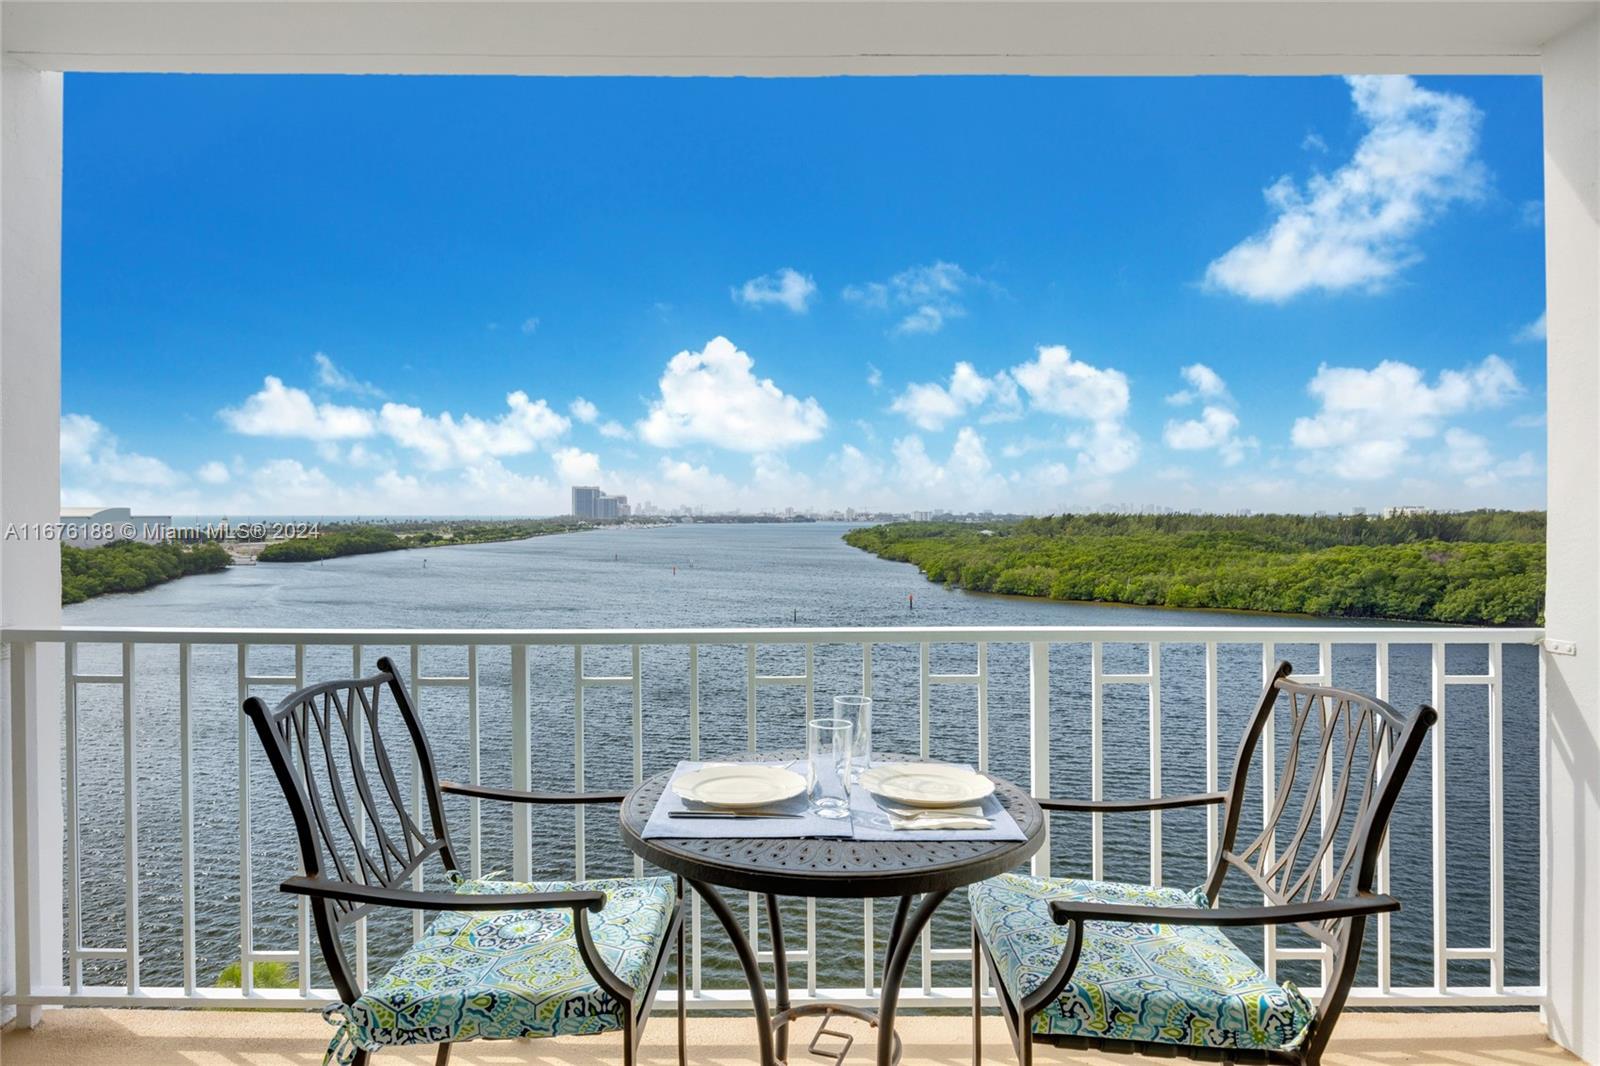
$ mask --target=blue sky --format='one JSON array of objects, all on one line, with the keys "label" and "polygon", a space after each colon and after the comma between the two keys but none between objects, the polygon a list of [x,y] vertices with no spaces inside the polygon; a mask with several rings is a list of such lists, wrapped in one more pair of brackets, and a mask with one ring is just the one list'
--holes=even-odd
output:
[{"label": "blue sky", "polygon": [[63,489],[66,503],[122,503],[170,513],[558,513],[570,483],[592,481],[661,506],[1057,510],[1112,505],[1311,510],[1394,504],[1544,506],[1540,82],[1535,78],[1233,79],[880,78],[819,80],[68,76],[63,269]]}]

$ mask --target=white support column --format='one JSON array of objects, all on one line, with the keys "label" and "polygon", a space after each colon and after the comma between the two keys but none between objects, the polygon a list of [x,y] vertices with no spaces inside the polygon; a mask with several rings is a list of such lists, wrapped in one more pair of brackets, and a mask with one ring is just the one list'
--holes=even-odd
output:
[{"label": "white support column", "polygon": [[[0,296],[0,530],[35,523],[50,525],[59,520],[60,304],[60,226],[62,126],[62,77],[28,68],[7,57],[0,75]],[[0,907],[0,986],[10,995],[20,968],[35,986],[62,983],[62,827],[60,781],[60,651],[30,648],[3,664],[8,679],[0,687],[0,795],[8,808],[20,797],[26,808],[0,821],[0,898],[24,903],[29,927],[17,934],[13,906]],[[49,626],[60,624],[59,545],[36,535],[0,538],[0,624]],[[17,1011],[17,1024],[28,1027],[39,1022],[38,1008]],[[21,749],[11,750],[12,721],[21,723]],[[28,693],[23,706],[14,706],[14,693]],[[26,829],[15,851],[13,829]],[[16,959],[17,947],[25,947],[27,959]]]},{"label": "white support column", "polygon": [[1588,1062],[1600,1062],[1600,886],[1600,419],[1600,193],[1600,19],[1593,18],[1546,45],[1544,59],[1545,175],[1548,325],[1548,547],[1547,632],[1553,640],[1572,642],[1576,655],[1545,654],[1543,906],[1547,924],[1544,977],[1548,992],[1547,1017],[1551,1037]]}]

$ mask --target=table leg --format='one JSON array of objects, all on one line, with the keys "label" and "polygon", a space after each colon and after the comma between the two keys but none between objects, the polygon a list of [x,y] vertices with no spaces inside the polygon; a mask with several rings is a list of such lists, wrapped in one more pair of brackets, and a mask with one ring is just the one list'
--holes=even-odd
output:
[{"label": "table leg", "polygon": [[[892,939],[892,947],[886,962],[878,1015],[877,1054],[876,1058],[877,1066],[892,1066],[894,1047],[894,1021],[901,985],[917,940],[939,906],[948,895],[948,891],[926,893],[905,924]],[[909,896],[902,899],[899,911],[909,909]]]},{"label": "table leg", "polygon": [[755,1018],[761,1066],[780,1066],[774,1052],[771,1015],[757,958],[736,917],[716,889],[707,884],[690,879],[690,883],[723,925],[738,956],[750,991]]},{"label": "table leg", "polygon": [[903,896],[897,902],[896,908],[888,936],[885,952],[885,966],[892,956],[905,927],[913,897]]},{"label": "table leg", "polygon": [[[767,915],[770,927],[775,971],[775,1004],[778,1015],[788,1011],[791,1005],[786,955],[777,896],[767,893],[765,897]],[[788,1055],[788,1026],[779,1030],[776,1041],[776,1057],[786,1062]]]}]

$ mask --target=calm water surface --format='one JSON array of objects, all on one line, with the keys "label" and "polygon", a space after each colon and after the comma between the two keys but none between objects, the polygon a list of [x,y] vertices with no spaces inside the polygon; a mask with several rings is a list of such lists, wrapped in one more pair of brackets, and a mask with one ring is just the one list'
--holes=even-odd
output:
[{"label": "calm water surface", "polygon": [[[519,628],[1060,625],[1265,626],[1308,624],[1304,619],[1061,603],[962,593],[927,584],[911,566],[884,561],[844,545],[839,524],[668,527],[558,535],[514,543],[438,548],[301,564],[242,567],[66,608],[68,624],[200,627]],[[237,655],[232,647],[194,648],[193,685],[198,980],[205,985],[240,954]],[[136,702],[143,983],[181,984],[176,649],[141,649]],[[83,943],[118,947],[124,937],[121,696],[116,688],[84,686],[78,706]],[[1537,981],[1537,659],[1531,646],[1505,648],[1506,882],[1509,985]],[[1457,947],[1484,947],[1489,941],[1486,698],[1481,686],[1461,686],[1447,692],[1449,939]],[[1426,752],[1396,814],[1393,890],[1406,904],[1394,921],[1394,983],[1432,983],[1431,757]],[[252,877],[258,949],[294,947],[295,911],[275,886],[297,868],[288,816],[251,737]],[[1204,790],[1204,645],[1166,645],[1161,656],[1161,788],[1169,793]],[[1064,643],[1051,650],[1051,777],[1057,796],[1088,796],[1089,647]],[[532,650],[535,776],[545,788],[573,786],[573,654],[570,648]],[[644,649],[644,772],[659,772],[687,755],[687,649]],[[995,644],[989,649],[991,771],[1027,781],[1027,646]],[[1147,689],[1109,685],[1104,698],[1105,793],[1115,797],[1148,793],[1151,737]],[[747,745],[744,647],[703,647],[700,660],[702,753],[709,758]],[[881,644],[872,653],[878,748],[915,752],[919,735],[919,648]],[[630,690],[585,689],[586,786],[626,786],[632,774]],[[479,651],[482,778],[509,784],[509,651],[488,646]],[[1219,650],[1220,747],[1225,768],[1261,683],[1260,645],[1226,645]],[[838,986],[862,982],[860,904],[819,902],[819,984]],[[975,696],[968,686],[935,686],[930,707],[934,757],[970,762],[977,755]],[[444,775],[467,775],[466,695],[459,689],[430,689],[421,703]],[[1204,880],[1204,815],[1186,811],[1165,818],[1163,880],[1185,886]],[[1105,823],[1108,877],[1142,881],[1151,877],[1147,817],[1131,814]],[[800,687],[762,688],[756,738],[762,748],[803,745],[804,693]],[[572,876],[574,814],[547,810],[535,816],[535,875]],[[1397,644],[1390,652],[1390,700],[1405,709],[1429,697],[1429,647]],[[859,689],[861,648],[843,644],[816,649],[816,701]],[[589,876],[632,871],[609,811],[596,809],[587,818]],[[1088,876],[1090,827],[1085,817],[1056,816],[1051,855],[1057,873]],[[510,868],[509,815],[485,804],[480,857],[485,871]],[[1335,683],[1371,692],[1375,659],[1370,646],[1335,651]],[[373,922],[374,970],[410,940],[408,918]],[[349,649],[310,648],[304,665],[308,681],[350,674]],[[733,960],[708,916],[706,984],[735,984]],[[965,947],[964,902],[952,897],[935,925],[936,944]],[[629,649],[590,648],[584,666],[589,674],[629,674]],[[293,674],[292,648],[259,648],[250,657],[252,675]],[[757,657],[763,674],[802,673],[803,650],[767,647]],[[954,644],[933,648],[935,672],[973,672],[975,649]],[[1144,645],[1107,646],[1106,670],[1135,673],[1148,667]],[[464,674],[465,649],[425,649],[425,675]],[[1485,650],[1466,644],[1448,649],[1449,673],[1482,673]],[[85,647],[81,670],[116,672],[116,647]],[[1487,985],[1486,963],[1452,962],[1451,981]],[[1317,648],[1280,643],[1275,653],[1308,670],[1316,666]],[[457,848],[468,848],[468,808],[450,801]],[[363,666],[388,653],[409,673],[411,649],[368,647]],[[87,981],[121,982],[120,965],[92,962]],[[964,964],[939,963],[935,983],[965,982]],[[1319,977],[1303,964],[1284,964],[1282,974],[1315,985]],[[803,944],[801,907],[790,908],[791,944]],[[879,942],[891,912],[880,903]],[[261,686],[270,703],[287,689]]]}]

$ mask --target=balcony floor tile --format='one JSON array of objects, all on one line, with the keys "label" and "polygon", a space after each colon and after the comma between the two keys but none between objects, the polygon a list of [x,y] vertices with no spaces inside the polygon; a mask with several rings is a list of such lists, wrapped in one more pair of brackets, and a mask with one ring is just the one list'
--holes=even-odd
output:
[{"label": "balcony floor tile", "polygon": [[[7,1066],[310,1066],[320,1063],[329,1028],[315,1015],[301,1012],[69,1009],[48,1012],[43,1026],[33,1031],[8,1030],[0,1035],[0,1060]],[[1361,1012],[1345,1015],[1327,1060],[1328,1066],[1435,1064],[1442,1066],[1523,1066],[1578,1062],[1547,1040],[1536,1013],[1401,1013]],[[610,1066],[620,1061],[619,1037],[463,1044],[452,1058],[454,1066]],[[905,1066],[969,1066],[969,1022],[967,1018],[946,1015],[903,1017],[900,1031],[907,1044]],[[749,1066],[755,1036],[748,1018],[696,1017],[690,1019],[691,1066]],[[671,1017],[656,1017],[647,1033],[640,1066],[676,1066]],[[1041,1066],[1155,1062],[1141,1058],[1107,1057],[1043,1049],[1037,1057]],[[998,1022],[991,1018],[985,1028],[985,1062],[1006,1066],[1015,1063]],[[432,1049],[384,1051],[374,1064],[432,1064]],[[850,1064],[870,1062],[870,1050],[863,1040],[849,1059]]]}]

